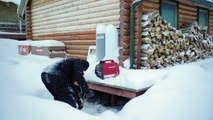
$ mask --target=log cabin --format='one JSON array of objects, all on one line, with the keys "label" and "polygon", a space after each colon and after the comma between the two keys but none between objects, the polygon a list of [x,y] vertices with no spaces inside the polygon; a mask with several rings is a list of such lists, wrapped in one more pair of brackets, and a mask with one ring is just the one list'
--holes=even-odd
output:
[{"label": "log cabin", "polygon": [[[130,57],[130,64],[134,64],[135,68],[140,68],[140,58],[141,36],[142,27],[141,26],[141,19],[142,15],[148,12],[156,12],[160,14],[163,18],[170,22],[172,26],[178,29],[189,23],[196,21],[201,25],[208,26],[208,33],[213,35],[213,13],[212,2],[201,0],[132,0],[22,0],[20,5],[18,9],[18,14],[23,17],[25,17],[26,23],[27,39],[37,40],[41,40],[50,39],[59,40],[65,43],[67,51],[68,57],[75,57],[83,59],[87,59],[87,53],[89,46],[96,44],[96,33],[95,29],[98,24],[112,24],[118,28],[119,34],[119,47],[121,48],[119,52],[119,57],[120,65],[122,65],[123,61]],[[133,33],[130,36],[130,29],[133,24],[134,26],[132,30]],[[131,10],[133,15],[132,25],[130,21],[131,17]],[[132,44],[130,38],[133,37],[134,42]]]}]

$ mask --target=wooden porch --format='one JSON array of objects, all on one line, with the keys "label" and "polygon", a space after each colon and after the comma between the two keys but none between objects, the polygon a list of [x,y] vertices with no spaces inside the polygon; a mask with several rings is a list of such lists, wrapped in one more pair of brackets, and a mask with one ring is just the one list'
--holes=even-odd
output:
[{"label": "wooden porch", "polygon": [[90,88],[90,89],[98,91],[105,93],[107,93],[111,95],[111,105],[114,105],[112,106],[116,105],[116,97],[119,96],[132,99],[132,98],[136,97],[145,93],[149,88],[147,88],[136,90],[128,88],[117,86],[113,86],[106,84],[96,82],[92,81],[87,81],[88,85]]}]

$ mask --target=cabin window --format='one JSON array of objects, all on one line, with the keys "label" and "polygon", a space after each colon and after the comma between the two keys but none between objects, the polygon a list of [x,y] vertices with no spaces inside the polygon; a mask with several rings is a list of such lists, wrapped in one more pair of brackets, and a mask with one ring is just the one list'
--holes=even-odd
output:
[{"label": "cabin window", "polygon": [[203,9],[199,9],[199,11],[198,16],[199,14],[198,18],[198,22],[200,26],[208,26],[209,22],[208,24],[209,20],[208,22],[208,11]]},{"label": "cabin window", "polygon": [[170,25],[177,28],[177,3],[175,2],[170,1],[166,0],[162,0],[161,5],[161,10],[160,12],[162,17],[169,23],[170,23]]}]

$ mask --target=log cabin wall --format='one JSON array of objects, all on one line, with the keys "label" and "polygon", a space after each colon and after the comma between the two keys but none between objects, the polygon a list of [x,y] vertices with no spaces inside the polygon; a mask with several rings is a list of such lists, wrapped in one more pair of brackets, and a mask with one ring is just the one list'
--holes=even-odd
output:
[{"label": "log cabin wall", "polygon": [[213,11],[210,11],[209,14],[209,34],[213,35]]},{"label": "log cabin wall", "polygon": [[[161,0],[143,0],[143,3],[136,9],[135,18],[135,45],[134,52],[135,50],[134,59],[134,66],[135,64],[137,68],[140,68],[140,64],[141,52],[140,46],[141,48],[141,40],[142,42],[141,35],[142,28],[141,25],[141,17],[144,13],[151,12],[155,12],[160,13],[160,8]],[[211,9],[211,8],[195,3],[189,1],[181,0],[177,0],[178,2],[178,28],[181,28],[188,24],[194,22],[192,21],[197,21],[198,17],[198,8],[200,7],[209,9],[209,34],[213,34],[213,13]]]},{"label": "log cabin wall", "polygon": [[208,20],[209,24],[209,31],[208,31],[210,35],[213,34],[213,8],[206,6],[196,3],[195,3],[190,0],[186,1],[187,0],[176,0],[179,1],[179,26],[180,28],[184,27],[185,24],[190,23],[194,21],[198,21],[198,12],[199,8],[203,8],[207,10],[209,14],[209,22]]},{"label": "log cabin wall", "polygon": [[119,28],[120,21],[119,20],[120,16],[119,11],[120,13],[120,0],[32,0],[30,6],[31,10],[32,28],[32,40],[39,40],[52,39],[59,40],[65,43],[67,49],[68,57],[75,57],[79,58],[86,59],[88,48],[91,45],[95,45],[96,36],[95,33],[96,26],[101,23],[106,24],[112,24]]},{"label": "log cabin wall", "polygon": [[142,43],[141,34],[142,30],[141,21],[142,15],[149,12],[155,12],[159,13],[160,11],[160,0],[143,0],[142,5],[141,5],[136,9],[135,16],[135,40],[134,47],[135,45],[134,49],[135,53],[134,51],[134,66],[135,64],[136,68],[140,68],[140,63],[141,53],[142,55],[141,50],[141,41]]},{"label": "log cabin wall", "polygon": [[130,39],[130,12],[131,0],[121,0],[120,5],[120,22],[119,26],[120,30],[119,35],[120,35],[119,40],[120,41],[119,46],[124,49],[120,49],[119,53],[120,55],[119,61],[120,59],[119,63],[122,67],[123,65],[123,61],[127,59],[128,57],[129,59],[129,55],[130,51],[129,53],[130,45],[129,47]]},{"label": "log cabin wall", "polygon": [[31,9],[28,5],[25,12],[26,25],[26,29],[25,27],[26,31],[26,39],[32,40],[32,26],[31,13]]},{"label": "log cabin wall", "polygon": [[184,4],[183,3],[179,3],[179,20],[178,22],[179,28],[182,28],[186,25],[193,22],[193,21],[197,21],[197,15],[198,17],[197,12],[197,7],[195,6]]}]

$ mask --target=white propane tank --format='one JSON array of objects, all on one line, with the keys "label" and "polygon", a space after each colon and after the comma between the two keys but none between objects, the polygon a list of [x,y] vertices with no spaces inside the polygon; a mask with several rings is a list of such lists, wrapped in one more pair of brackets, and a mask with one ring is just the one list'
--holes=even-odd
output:
[{"label": "white propane tank", "polygon": [[96,56],[98,61],[104,60],[103,59],[105,55],[105,35],[106,25],[102,24],[98,24],[100,25],[97,25],[96,30]]},{"label": "white propane tank", "polygon": [[105,55],[104,60],[107,60],[112,59],[116,61],[116,62],[120,61],[118,60],[119,54],[119,46],[118,37],[118,33],[117,29],[113,24],[112,26],[111,24],[107,26],[105,36],[106,37],[105,44]]}]

